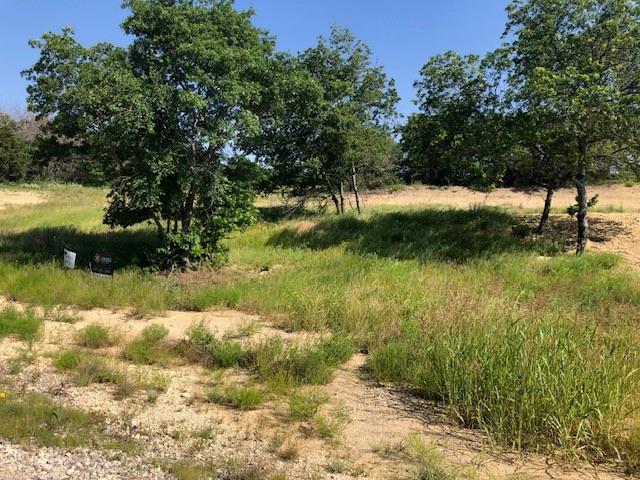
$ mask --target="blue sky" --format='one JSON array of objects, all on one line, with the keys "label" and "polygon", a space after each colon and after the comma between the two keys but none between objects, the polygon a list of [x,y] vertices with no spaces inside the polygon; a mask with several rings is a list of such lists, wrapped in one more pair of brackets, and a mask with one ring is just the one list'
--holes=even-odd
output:
[{"label": "blue sky", "polygon": [[[346,26],[372,48],[376,62],[384,65],[388,75],[395,79],[401,97],[400,110],[405,115],[415,110],[412,103],[414,96],[413,82],[417,79],[420,68],[430,56],[450,49],[463,53],[484,53],[498,46],[506,19],[504,10],[509,0],[240,0],[235,1],[240,8],[252,6],[256,10],[255,24],[276,35],[278,48],[295,53],[313,45],[319,35],[328,33],[331,25],[337,23]],[[37,53],[27,46],[28,39],[39,37],[44,31],[58,31],[64,26],[74,26],[79,41],[85,45],[106,40],[123,46],[128,42],[119,27],[127,12],[120,9],[121,0],[0,0],[1,11],[0,22],[0,107],[16,110],[24,107],[26,100],[25,83],[19,73],[36,61]]]}]

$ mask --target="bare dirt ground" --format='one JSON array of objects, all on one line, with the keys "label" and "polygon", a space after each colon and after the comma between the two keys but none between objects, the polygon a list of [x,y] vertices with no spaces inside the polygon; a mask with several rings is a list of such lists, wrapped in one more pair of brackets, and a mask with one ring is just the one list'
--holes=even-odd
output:
[{"label": "bare dirt ground", "polygon": [[[502,188],[497,189],[489,193],[476,192],[462,187],[436,187],[416,186],[393,192],[382,192],[364,193],[365,204],[370,206],[379,205],[441,205],[464,208],[479,204],[501,206],[522,209],[533,209],[542,210],[546,193],[542,190],[529,192],[525,192]],[[640,184],[629,187],[622,185],[591,186],[588,192],[590,197],[598,195],[600,199],[595,210],[608,208],[630,212],[640,212]],[[575,189],[562,189],[555,193],[553,207],[564,209],[575,203]]]},{"label": "bare dirt ground", "polygon": [[[168,387],[154,403],[149,403],[141,392],[123,400],[114,398],[114,387],[107,385],[76,386],[68,375],[57,372],[52,365],[51,353],[74,344],[77,330],[90,323],[98,322],[118,333],[120,345],[131,339],[146,325],[157,323],[167,326],[171,342],[184,338],[186,329],[195,322],[202,322],[219,335],[251,325],[252,337],[279,335],[288,341],[305,342],[308,336],[283,332],[256,316],[233,311],[171,312],[153,318],[135,319],[127,311],[94,310],[73,312],[79,321],[72,324],[46,321],[43,337],[32,346],[37,355],[36,360],[18,372],[9,372],[10,360],[25,350],[24,343],[9,339],[0,340],[0,379],[10,380],[18,391],[43,393],[60,403],[103,415],[110,429],[144,444],[143,451],[130,456],[83,449],[31,448],[0,441],[0,479],[18,480],[36,478],[66,479],[85,478],[173,478],[157,468],[158,461],[179,462],[185,459],[198,462],[234,460],[272,472],[286,472],[286,479],[330,478],[337,479],[369,478],[373,479],[410,478],[415,469],[415,460],[409,444],[416,439],[440,453],[444,466],[464,478],[491,479],[497,478],[540,479],[613,479],[622,477],[591,466],[567,467],[557,461],[539,456],[524,456],[497,451],[489,446],[481,434],[460,428],[450,422],[437,405],[419,399],[405,391],[374,383],[367,375],[364,355],[358,354],[337,370],[332,381],[323,388],[330,398],[322,410],[328,417],[335,411],[345,412],[346,424],[334,440],[318,437],[308,422],[295,422],[287,419],[287,399],[275,396],[254,411],[240,411],[207,402],[206,391],[217,383],[247,379],[246,373],[232,370],[219,374],[195,365],[136,366],[122,362],[120,346],[100,350],[100,354],[111,357],[129,371],[151,375],[160,373],[168,379]],[[289,459],[280,453],[286,445],[295,445],[296,455]],[[0,307],[10,305],[21,310],[21,305],[2,300]]]},{"label": "bare dirt ground", "polygon": [[0,209],[2,209],[13,206],[19,206],[32,205],[42,203],[45,201],[46,197],[40,193],[27,191],[0,190]]}]

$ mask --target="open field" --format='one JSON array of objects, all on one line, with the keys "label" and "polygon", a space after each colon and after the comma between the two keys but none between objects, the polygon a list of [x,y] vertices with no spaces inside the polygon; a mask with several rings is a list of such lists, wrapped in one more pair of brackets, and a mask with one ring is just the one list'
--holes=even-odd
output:
[{"label": "open field", "polygon": [[[593,250],[604,250],[577,258],[563,254],[571,233],[562,215],[554,215],[549,235],[537,239],[521,227],[542,204],[540,199],[502,191],[480,208],[472,192],[413,188],[390,194],[368,195],[365,215],[338,217],[310,212],[295,218],[277,218],[275,209],[263,209],[267,220],[227,240],[231,261],[221,270],[163,276],[137,267],[154,247],[153,234],[145,228],[110,232],[99,223],[105,192],[96,189],[52,186],[40,192],[46,203],[8,206],[0,211],[0,385],[0,412],[26,416],[19,426],[0,416],[0,461],[11,479],[34,478],[48,468],[50,478],[249,478],[452,478],[621,478],[637,473],[640,462],[638,323],[640,319],[640,273],[633,266],[639,240],[637,187],[601,187],[601,212],[594,215]],[[118,269],[113,281],[96,280],[83,271],[62,271],[61,252],[64,245],[77,250],[82,268],[96,249],[114,254]],[[623,206],[607,213],[606,204]]]}]

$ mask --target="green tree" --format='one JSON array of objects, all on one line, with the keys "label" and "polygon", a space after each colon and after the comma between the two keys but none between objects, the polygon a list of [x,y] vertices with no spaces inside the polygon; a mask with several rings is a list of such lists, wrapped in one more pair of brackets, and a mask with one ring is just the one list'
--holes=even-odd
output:
[{"label": "green tree", "polygon": [[252,11],[236,11],[232,0],[128,0],[122,5],[131,12],[123,24],[124,31],[133,39],[131,45],[125,49],[102,43],[86,48],[77,43],[68,29],[57,35],[49,33],[31,44],[40,50],[40,60],[24,74],[30,80],[29,105],[32,110],[51,119],[50,134],[73,139],[74,143],[90,150],[112,165],[116,176],[112,183],[105,220],[108,225],[126,227],[146,221],[152,221],[163,241],[161,252],[169,263],[189,267],[196,261],[212,260],[221,252],[220,239],[231,230],[245,226],[254,219],[253,192],[248,183],[235,181],[229,159],[239,138],[258,127],[257,115],[265,101],[263,97],[264,83],[273,62],[273,40],[251,24]]},{"label": "green tree", "polygon": [[501,92],[501,82],[503,70],[498,58],[490,55],[484,58],[474,55],[464,57],[451,51],[430,58],[421,70],[421,79],[414,84],[417,90],[416,103],[420,112],[411,116],[402,130],[402,156],[400,168],[407,180],[439,185],[461,185],[483,189],[490,188],[501,180],[506,164],[506,156],[511,140],[503,111],[504,103]]},{"label": "green tree", "polygon": [[[296,58],[281,57],[281,74],[273,89],[273,96],[282,99],[273,105],[270,115],[265,116],[261,135],[251,140],[260,159],[273,169],[274,182],[291,195],[307,197],[325,195],[331,199],[338,213],[343,213],[345,206],[345,184],[351,183],[352,190],[357,191],[356,176],[365,170],[365,166],[378,162],[387,152],[383,146],[391,137],[398,99],[393,80],[388,80],[382,67],[373,65],[370,48],[344,28],[334,26],[328,39],[320,38],[316,46],[305,51]],[[363,144],[373,139],[366,152],[362,152]]]},{"label": "green tree", "polygon": [[28,172],[30,155],[29,154],[29,145],[20,138],[15,123],[7,116],[0,114],[0,181],[19,181],[24,179]]},{"label": "green tree", "polygon": [[513,69],[509,84],[521,109],[534,119],[554,118],[554,124],[561,129],[555,133],[569,150],[563,161],[577,189],[577,252],[582,253],[586,247],[588,231],[588,205],[587,185],[589,176],[604,169],[609,165],[635,157],[629,153],[638,134],[638,113],[640,101],[640,4],[634,0],[515,0],[508,8],[509,20],[506,33],[513,39],[509,46],[513,63]]}]

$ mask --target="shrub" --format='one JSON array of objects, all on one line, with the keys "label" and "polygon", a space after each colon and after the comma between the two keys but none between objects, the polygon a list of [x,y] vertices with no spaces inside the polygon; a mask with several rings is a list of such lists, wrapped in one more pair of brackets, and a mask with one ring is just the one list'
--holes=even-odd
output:
[{"label": "shrub", "polygon": [[99,349],[113,345],[114,340],[111,334],[107,328],[98,324],[90,324],[81,329],[78,333],[77,343],[81,346],[93,349]]}]

